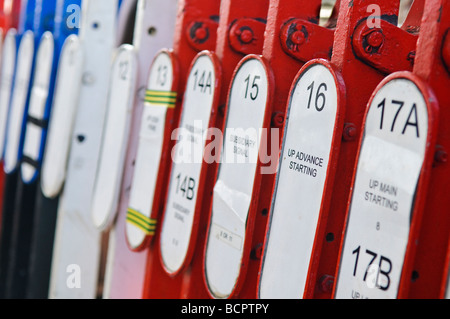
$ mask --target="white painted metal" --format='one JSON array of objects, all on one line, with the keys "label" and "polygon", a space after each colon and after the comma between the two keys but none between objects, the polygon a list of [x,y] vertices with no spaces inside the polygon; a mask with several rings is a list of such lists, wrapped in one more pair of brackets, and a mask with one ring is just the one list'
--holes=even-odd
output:
[{"label": "white painted metal", "polygon": [[14,29],[10,29],[6,34],[2,50],[0,89],[0,158],[3,158],[6,135],[8,114],[9,114],[12,86],[14,78],[14,72],[16,64],[16,39],[17,31]]},{"label": "white painted metal", "polygon": [[65,42],[61,52],[56,81],[54,95],[54,99],[49,124],[47,140],[42,166],[41,181],[41,187],[44,195],[49,198],[55,198],[61,193],[65,181],[67,164],[72,140],[72,133],[78,106],[78,99],[80,91],[83,62],[83,58],[79,39],[77,35],[70,35]]},{"label": "white painted metal", "polygon": [[112,74],[109,94],[108,99],[107,116],[105,124],[103,140],[98,171],[95,185],[91,212],[94,225],[100,230],[104,230],[109,228],[113,222],[117,212],[118,202],[128,139],[129,135],[132,107],[134,103],[137,69],[137,59],[136,52],[133,46],[129,45],[122,45],[118,50],[112,70]]},{"label": "white painted metal", "polygon": [[133,110],[130,135],[128,146],[120,197],[119,210],[116,223],[110,234],[104,292],[105,298],[142,298],[147,257],[146,251],[140,252],[133,252],[129,249],[124,235],[126,215],[129,202],[130,191],[137,151],[140,127],[142,117],[144,101],[144,95],[148,79],[148,73],[154,57],[162,48],[168,48],[172,47],[177,9],[177,0],[139,0],[133,43],[138,53],[138,60],[139,68],[135,104]]},{"label": "white painted metal", "polygon": [[18,160],[20,149],[21,138],[24,122],[24,115],[26,111],[26,107],[34,57],[34,33],[31,31],[26,31],[23,35],[21,39],[17,56],[17,64],[13,90],[11,98],[11,102],[8,122],[7,139],[5,147],[4,164],[4,169],[7,174],[11,173],[17,169],[18,165]]},{"label": "white painted metal", "polygon": [[[36,64],[30,97],[28,112],[28,116],[38,120],[43,120],[48,96],[53,66],[54,50],[54,39],[51,32],[45,32],[41,38],[36,55]],[[25,138],[24,142],[23,155],[28,157],[36,161],[40,159],[41,148],[43,132],[43,128],[29,121],[26,124]],[[29,183],[35,179],[37,174],[37,168],[24,161],[21,165],[21,175],[22,179],[25,183]]]},{"label": "white painted metal", "polygon": [[101,245],[101,233],[92,225],[90,213],[91,203],[100,150],[114,48],[116,41],[116,32],[118,4],[117,0],[84,0],[82,8],[82,23],[80,31],[81,46],[84,57],[82,80],[77,114],[74,126],[73,137],[68,163],[67,175],[64,191],[61,197],[58,215],[49,294],[50,298],[95,298],[97,293]]}]

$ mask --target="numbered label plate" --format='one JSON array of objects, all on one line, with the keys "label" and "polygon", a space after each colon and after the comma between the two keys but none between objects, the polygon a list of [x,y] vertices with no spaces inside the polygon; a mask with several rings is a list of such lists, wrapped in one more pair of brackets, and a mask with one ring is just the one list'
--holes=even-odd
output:
[{"label": "numbered label plate", "polygon": [[180,126],[177,135],[177,142],[172,154],[174,163],[172,169],[167,202],[166,202],[160,243],[161,247],[161,257],[167,272],[175,274],[188,262],[188,253],[194,232],[195,220],[199,218],[199,213],[196,209],[205,145],[212,112],[216,106],[218,93],[217,86],[218,81],[217,64],[209,54],[200,54],[195,61],[190,72],[184,97]]},{"label": "numbered label plate", "polygon": [[46,115],[46,108],[53,68],[54,46],[54,39],[51,32],[45,32],[42,37],[39,46],[36,57],[36,64],[32,86],[28,111],[28,117],[26,127],[24,146],[23,152],[24,160],[21,165],[21,170],[22,180],[26,183],[32,182],[37,176],[37,171],[42,156],[43,146],[43,130],[47,127],[44,123]]},{"label": "numbered label plate", "polygon": [[12,85],[14,77],[15,64],[16,60],[16,35],[17,33],[15,29],[10,29],[6,35],[3,46],[1,66],[0,93],[0,157],[3,158],[6,134],[9,106],[11,95]]},{"label": "numbered label plate", "polygon": [[359,156],[349,211],[346,233],[342,251],[335,298],[396,298],[409,236],[410,225],[416,202],[419,179],[427,156],[427,149],[434,149],[428,144],[432,129],[430,119],[432,115],[424,94],[412,80],[400,76],[389,78],[383,82],[372,99],[365,122],[364,133]]},{"label": "numbered label plate", "polygon": [[303,297],[318,222],[322,207],[327,178],[329,178],[333,166],[331,160],[337,158],[332,156],[333,144],[339,143],[342,135],[342,121],[338,122],[342,103],[340,96],[342,91],[335,73],[326,61],[309,63],[300,72],[291,93],[279,169],[273,201],[269,230],[267,236],[259,288],[260,298],[274,298],[297,299]]},{"label": "numbered label plate", "polygon": [[226,298],[230,296],[236,284],[240,271],[243,254],[247,219],[251,202],[261,140],[261,135],[269,93],[267,69],[260,60],[253,57],[241,62],[235,75],[229,95],[227,123],[224,135],[224,145],[221,164],[218,179],[214,188],[211,223],[208,238],[205,261],[207,282],[211,293],[217,298]]},{"label": "numbered label plate", "polygon": [[4,161],[4,168],[6,173],[8,174],[12,172],[17,168],[18,162],[18,158],[20,154],[20,146],[24,121],[24,116],[26,109],[26,105],[30,83],[33,62],[34,54],[34,33],[31,31],[26,31],[22,37],[19,47],[17,58],[17,64],[13,90],[11,98],[11,108],[9,114],[7,140]]},{"label": "numbered label plate", "polygon": [[119,48],[112,70],[112,77],[108,100],[108,108],[104,131],[104,135],[100,157],[99,165],[92,204],[92,217],[95,227],[101,230],[107,229],[112,223],[116,215],[125,159],[130,128],[131,114],[134,103],[135,89],[136,91],[137,61],[137,55],[133,46],[128,45],[124,45]]},{"label": "numbered label plate", "polygon": [[58,196],[62,189],[66,174],[66,169],[72,135],[72,131],[78,103],[78,96],[80,91],[82,63],[83,59],[79,39],[76,35],[71,35],[66,40],[61,52],[55,88],[53,105],[49,125],[46,149],[42,166],[42,173],[41,188],[46,197],[51,198]]},{"label": "numbered label plate", "polygon": [[164,133],[167,113],[168,109],[174,108],[177,100],[177,94],[174,90],[174,67],[171,55],[167,52],[163,51],[156,56],[152,65],[147,85],[146,95],[141,124],[135,168],[131,189],[129,207],[127,214],[127,222],[126,231],[128,243],[131,248],[137,249],[144,245],[145,239],[153,235],[157,222],[153,217],[152,207],[159,168],[164,139]]}]

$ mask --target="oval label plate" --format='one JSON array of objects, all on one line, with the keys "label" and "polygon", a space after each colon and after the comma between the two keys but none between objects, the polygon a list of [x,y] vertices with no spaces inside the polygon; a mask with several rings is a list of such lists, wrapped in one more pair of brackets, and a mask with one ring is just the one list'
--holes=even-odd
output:
[{"label": "oval label plate", "polygon": [[218,87],[219,77],[217,63],[210,53],[200,53],[194,61],[190,71],[184,96],[182,112],[178,131],[172,135],[177,141],[172,153],[173,164],[172,168],[167,201],[165,207],[160,243],[161,249],[161,257],[166,271],[171,274],[177,274],[189,261],[189,249],[196,235],[194,227],[200,213],[196,208],[199,189],[208,129],[211,123],[212,111],[215,111],[219,92]]},{"label": "oval label plate", "polygon": [[[297,77],[291,90],[279,168],[277,177],[263,259],[259,290],[259,297],[266,299],[278,298],[297,299],[303,297],[318,223],[321,212],[327,184],[327,182],[338,156],[333,156],[332,150],[338,148],[342,135],[343,122],[338,115],[344,114],[342,100],[343,90],[335,72],[326,60],[318,60],[304,66]],[[333,186],[328,183],[328,188]]]},{"label": "oval label plate", "polygon": [[247,219],[251,202],[261,140],[261,134],[264,123],[267,103],[269,96],[269,80],[266,67],[261,60],[251,57],[241,62],[233,79],[229,95],[227,121],[224,133],[224,143],[218,179],[214,187],[211,223],[207,241],[205,268],[207,283],[211,294],[217,298],[226,298],[230,296],[236,284],[240,272],[243,255]]},{"label": "oval label plate", "polygon": [[428,103],[427,94],[419,88],[424,85],[416,84],[412,76],[406,77],[401,75],[388,77],[379,87],[370,102],[365,121],[363,138],[361,143],[347,220],[346,232],[343,245],[335,295],[336,298],[372,298],[377,299],[396,298],[399,286],[410,230],[410,226],[418,196],[417,191],[426,159],[430,152],[434,153],[434,147],[430,145],[430,136],[434,136],[432,122],[434,117],[433,110]]},{"label": "oval label plate", "polygon": [[133,46],[129,45],[122,45],[118,50],[112,69],[112,75],[108,100],[108,109],[105,123],[102,147],[92,203],[92,219],[95,227],[100,230],[104,230],[110,227],[116,215],[118,206],[118,200],[122,180],[124,165],[130,129],[131,115],[134,103],[137,75],[138,70],[137,55]]},{"label": "oval label plate", "polygon": [[177,97],[177,93],[173,91],[174,85],[174,62],[169,54],[163,51],[156,56],[150,70],[145,97],[145,100],[139,136],[134,175],[131,186],[129,206],[127,214],[126,236],[129,246],[133,249],[137,249],[144,245],[146,238],[153,236],[157,221],[152,222],[152,206],[163,144],[167,109],[175,107]]}]

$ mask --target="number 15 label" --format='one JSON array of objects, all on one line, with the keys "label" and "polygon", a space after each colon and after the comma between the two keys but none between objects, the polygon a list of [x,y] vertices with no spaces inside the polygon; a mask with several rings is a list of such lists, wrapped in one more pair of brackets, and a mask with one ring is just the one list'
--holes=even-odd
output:
[{"label": "number 15 label", "polygon": [[394,76],[384,81],[372,99],[365,121],[364,134],[359,155],[352,196],[350,205],[345,238],[341,254],[340,268],[337,280],[336,298],[396,298],[400,282],[410,231],[411,222],[417,201],[417,191],[425,161],[431,128],[429,120],[429,108],[423,93],[415,82],[406,77]]}]

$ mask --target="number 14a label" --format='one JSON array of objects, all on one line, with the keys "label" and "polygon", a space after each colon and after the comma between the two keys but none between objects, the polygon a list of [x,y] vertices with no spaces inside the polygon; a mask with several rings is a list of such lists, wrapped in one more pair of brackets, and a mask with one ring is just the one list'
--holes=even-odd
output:
[{"label": "number 14a label", "polygon": [[337,281],[336,298],[396,298],[398,292],[410,230],[411,221],[417,204],[417,190],[425,163],[432,127],[429,123],[431,116],[424,94],[416,83],[408,78],[395,76],[386,80],[373,97],[367,114],[355,178],[346,231]]}]

